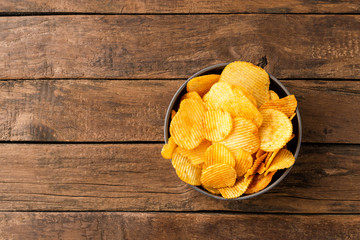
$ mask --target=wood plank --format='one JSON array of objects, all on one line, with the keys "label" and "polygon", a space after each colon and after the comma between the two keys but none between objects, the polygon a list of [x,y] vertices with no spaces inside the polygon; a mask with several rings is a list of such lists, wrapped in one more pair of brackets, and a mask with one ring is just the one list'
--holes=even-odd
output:
[{"label": "wood plank", "polygon": [[339,215],[325,216],[259,215],[244,215],[188,213],[134,213],[124,212],[122,213],[0,213],[0,233],[3,239],[74,239],[78,240],[85,239],[209,239],[209,235],[213,239],[252,239],[256,240],[264,236],[269,239],[359,239],[360,235],[358,228],[360,221],[360,216],[353,215],[343,216]]},{"label": "wood plank", "polygon": [[153,78],[186,78],[206,66],[240,59],[256,63],[266,57],[268,64],[266,69],[278,78],[336,78],[357,79],[360,74],[360,56],[359,52],[360,34],[360,15],[233,15],[151,15],[101,16],[97,15],[85,16],[40,16],[6,17],[0,18],[0,29],[3,29],[0,41],[0,57],[3,61],[0,65],[0,79],[77,78],[112,78],[116,79]]},{"label": "wood plank", "polygon": [[297,161],[290,174],[277,186],[269,192],[253,199],[241,201],[221,201],[210,198],[196,191],[178,179],[169,161],[160,157],[161,144],[114,145],[100,144],[53,144],[49,145],[39,144],[1,144],[0,169],[0,211],[90,211],[95,210],[118,211],[196,211],[219,210],[244,212],[319,213],[360,213],[360,194],[358,186],[360,179],[360,145],[304,145]]},{"label": "wood plank", "polygon": [[[26,81],[0,81],[0,139],[4,141],[72,141],[76,142],[93,141],[101,142],[106,141],[163,141],[163,127],[166,110],[173,95],[185,80],[146,80],[130,81],[108,80],[104,81],[96,80],[30,80]],[[360,117],[360,81],[333,81],[287,80],[282,82],[297,96],[303,122],[303,142],[350,143],[360,143],[360,126],[357,121]]]},{"label": "wood plank", "polygon": [[311,1],[289,0],[275,0],[270,2],[265,0],[253,1],[249,0],[243,1],[237,1],[225,0],[221,1],[199,0],[193,0],[175,1],[171,2],[164,0],[154,0],[150,1],[142,0],[138,0],[134,1],[130,0],[115,1],[109,0],[100,1],[94,0],[88,0],[85,2],[73,0],[52,1],[42,0],[32,0],[20,1],[5,0],[0,3],[1,12],[9,13],[20,12],[34,12],[38,13],[45,12],[65,12],[98,13],[190,13],[360,13],[360,6],[357,0],[353,0],[347,1],[343,0],[331,1]]}]

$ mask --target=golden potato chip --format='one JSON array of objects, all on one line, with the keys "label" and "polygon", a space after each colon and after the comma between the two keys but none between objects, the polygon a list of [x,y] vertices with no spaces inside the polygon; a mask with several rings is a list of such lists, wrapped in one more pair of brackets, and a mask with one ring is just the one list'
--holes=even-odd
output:
[{"label": "golden potato chip", "polygon": [[222,144],[218,143],[214,143],[209,147],[208,148],[205,153],[205,160],[204,162],[203,169],[205,169],[210,166],[216,164],[226,164],[232,167],[235,167],[235,159],[232,153]]},{"label": "golden potato chip", "polygon": [[175,117],[176,113],[175,109],[174,111],[173,109],[171,112],[171,119],[173,119]]},{"label": "golden potato chip", "polygon": [[248,177],[250,178],[245,178],[243,177],[237,180],[234,186],[230,187],[220,188],[218,189],[221,194],[224,198],[230,199],[239,197],[243,194],[244,194],[246,190],[250,184],[252,180],[253,176]]},{"label": "golden potato chip", "polygon": [[184,149],[180,147],[177,147],[175,151],[175,152],[180,154],[186,157],[192,165],[202,168],[202,163],[204,163],[205,159],[205,153],[207,149],[211,144],[211,143],[206,140],[204,140],[200,145],[193,149],[189,150]]},{"label": "golden potato chip", "polygon": [[233,123],[231,116],[228,112],[219,109],[217,110],[210,110],[205,113],[204,124],[204,131],[205,137],[207,140],[214,141],[220,141],[224,139],[229,134],[232,129]]},{"label": "golden potato chip", "polygon": [[276,100],[271,100],[267,101],[261,106],[259,110],[270,109],[275,109],[280,111],[284,113],[287,117],[291,117],[295,111],[297,106],[297,101],[294,95],[289,95],[289,96]]},{"label": "golden potato chip", "polygon": [[209,192],[216,195],[220,195],[220,191],[216,188],[214,188],[203,186],[203,188],[207,190]]},{"label": "golden potato chip", "polygon": [[189,162],[187,158],[178,153],[174,153],[172,159],[172,164],[175,169],[177,174],[181,180],[189,184],[199,186],[197,185],[201,185],[200,181],[201,177],[202,169],[194,166]]},{"label": "golden potato chip", "polygon": [[201,177],[201,184],[207,187],[218,188],[233,186],[236,180],[236,172],[234,168],[226,164],[215,164],[208,167],[204,170],[203,171]]},{"label": "golden potato chip", "polygon": [[246,172],[245,177],[245,178],[249,178],[248,177],[255,174],[260,164],[263,162],[267,155],[267,153],[264,154],[260,157],[255,160],[251,168]]},{"label": "golden potato chip", "polygon": [[234,88],[233,91],[235,96],[234,97],[233,103],[234,104],[228,105],[232,107],[225,109],[228,107],[226,105],[224,109],[228,110],[232,116],[233,117],[244,117],[252,121],[256,124],[257,127],[260,127],[262,123],[263,119],[262,115],[249,99],[246,96],[243,91],[237,88]]},{"label": "golden potato chip", "polygon": [[233,85],[232,87],[233,91],[235,89],[241,90],[246,97],[252,102],[255,107],[257,107],[257,103],[256,100],[244,87],[240,86]]},{"label": "golden potato chip", "polygon": [[256,159],[260,157],[261,156],[266,153],[266,152],[260,149],[256,152],[256,153],[255,157]]},{"label": "golden potato chip", "polygon": [[272,90],[269,91],[270,97],[269,101],[270,100],[278,100],[279,98],[279,97],[276,92],[275,92]]},{"label": "golden potato chip", "polygon": [[292,114],[290,118],[289,116],[289,120],[292,121],[292,119],[296,116],[296,112]]},{"label": "golden potato chip", "polygon": [[171,159],[174,151],[177,146],[172,137],[171,136],[168,140],[168,143],[164,144],[163,149],[162,147],[161,153],[162,157],[166,159]]},{"label": "golden potato chip", "polygon": [[199,94],[196,92],[190,92],[186,93],[186,94],[182,96],[181,101],[185,99],[192,99],[197,100],[203,103],[203,101]]},{"label": "golden potato chip", "polygon": [[262,190],[269,185],[275,172],[272,172],[266,176],[262,174],[260,175],[255,175],[255,176],[249,186],[245,192],[245,194],[250,194],[258,192]]},{"label": "golden potato chip", "polygon": [[281,149],[278,149],[273,152],[269,153],[268,157],[265,162],[265,170],[267,170],[270,166],[273,160],[277,154],[280,150]]},{"label": "golden potato chip", "polygon": [[243,176],[251,167],[253,163],[253,159],[250,153],[247,152],[240,148],[234,152],[235,162],[235,167],[234,167],[237,173],[237,176],[238,178]]},{"label": "golden potato chip", "polygon": [[292,153],[286,149],[281,149],[276,155],[271,164],[269,168],[266,170],[265,175],[266,175],[270,172],[276,171],[282,169],[288,168],[292,166],[295,162],[295,159]]},{"label": "golden potato chip", "polygon": [[208,92],[214,83],[218,82],[220,75],[214,74],[208,74],[210,75],[205,75],[196,77],[190,80],[187,84],[187,92],[196,92],[201,96],[202,96]]},{"label": "golden potato chip", "polygon": [[171,122],[170,127],[170,133],[174,140],[176,144],[183,148],[188,149],[193,149],[201,143],[204,138],[203,124],[203,120],[205,115],[205,108],[203,104],[196,100],[190,99],[185,99],[180,103],[180,107],[177,113]]},{"label": "golden potato chip", "polygon": [[256,172],[259,174],[262,174],[266,171],[265,164],[263,161],[262,164],[261,162]]},{"label": "golden potato chip", "polygon": [[232,85],[236,85],[244,87],[257,101],[257,106],[260,107],[265,101],[269,99],[269,88],[270,82],[269,75],[265,71],[265,70],[248,62],[237,61],[229,64],[225,67],[220,77],[219,82],[227,82]]},{"label": "golden potato chip", "polygon": [[265,109],[260,111],[263,116],[263,124],[259,129],[260,143],[261,141],[260,148],[261,149],[268,152],[276,151],[275,150],[283,147],[289,140],[291,136],[292,132],[292,125],[290,121],[285,114],[277,110],[273,109]]},{"label": "golden potato chip", "polygon": [[223,140],[220,143],[224,144],[231,152],[235,152],[239,149],[243,149],[251,154],[256,152],[259,148],[260,144],[260,140],[258,134],[258,130],[255,124],[251,121],[245,118],[240,117],[233,119],[233,128],[229,135]]},{"label": "golden potato chip", "polygon": [[233,98],[234,95],[230,85],[226,83],[222,83],[216,82],[211,88],[208,93],[204,95],[203,100],[207,109],[210,110],[225,109],[222,107],[233,104],[231,102]]}]

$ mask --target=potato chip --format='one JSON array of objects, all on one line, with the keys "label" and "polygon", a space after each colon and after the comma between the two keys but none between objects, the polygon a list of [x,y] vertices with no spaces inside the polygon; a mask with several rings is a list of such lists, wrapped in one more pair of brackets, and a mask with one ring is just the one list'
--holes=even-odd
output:
[{"label": "potato chip", "polygon": [[256,173],[261,174],[262,174],[266,171],[265,164],[263,161],[262,163],[260,163],[259,167],[257,169]]},{"label": "potato chip", "polygon": [[220,188],[218,189],[223,197],[229,199],[231,199],[239,197],[243,194],[244,194],[246,190],[250,184],[252,180],[253,176],[248,177],[250,178],[245,178],[243,177],[237,180],[234,186],[230,187]]},{"label": "potato chip", "polygon": [[234,92],[234,89],[237,89],[243,92],[243,93],[253,104],[257,109],[257,104],[256,100],[244,87],[240,86],[233,85],[232,88]]},{"label": "potato chip", "polygon": [[296,112],[292,114],[289,118],[290,121],[292,121],[292,119],[296,116]]},{"label": "potato chip", "polygon": [[249,178],[248,177],[255,174],[260,164],[263,162],[267,155],[267,153],[264,154],[260,157],[255,160],[251,168],[246,172],[245,177],[245,178]]},{"label": "potato chip", "polygon": [[205,161],[203,167],[205,169],[209,166],[216,164],[226,164],[232,167],[235,167],[235,159],[232,153],[222,144],[218,143],[215,143],[209,147],[208,148],[205,153]]},{"label": "potato chip", "polygon": [[220,109],[224,109],[224,106],[230,105],[234,95],[230,85],[226,83],[220,83],[218,82],[213,85],[207,94],[204,95],[203,100],[205,103],[206,108],[210,110],[210,109],[215,110]]},{"label": "potato chip", "polygon": [[234,152],[235,162],[235,167],[234,167],[237,173],[237,176],[238,178],[243,176],[253,164],[253,159],[250,153],[247,152],[240,148]]},{"label": "potato chip", "polygon": [[232,99],[233,104],[230,104],[231,108],[227,109],[234,118],[237,117],[244,117],[252,121],[256,124],[257,127],[260,127],[262,123],[263,119],[262,115],[249,99],[246,96],[243,91],[237,88],[233,88],[234,96],[235,94],[233,101]]},{"label": "potato chip", "polygon": [[266,152],[260,149],[256,152],[256,153],[255,157],[258,158],[264,154],[266,153]]},{"label": "potato chip", "polygon": [[257,106],[260,107],[265,101],[269,99],[269,88],[270,82],[269,75],[265,71],[265,70],[248,62],[237,61],[231,63],[226,66],[222,72],[220,77],[219,82],[227,82],[232,85],[236,85],[244,87],[257,101]]},{"label": "potato chip", "polygon": [[295,134],[292,134],[288,142],[290,142],[295,136]]},{"label": "potato chip", "polygon": [[199,186],[197,185],[201,185],[200,181],[201,177],[202,169],[194,166],[189,162],[187,158],[178,153],[174,153],[172,159],[172,164],[175,169],[177,174],[181,180],[189,184]]},{"label": "potato chip", "polygon": [[181,101],[183,101],[185,99],[192,99],[197,100],[203,103],[203,101],[199,94],[196,92],[190,92],[186,93],[186,94],[182,96]]},{"label": "potato chip", "polygon": [[277,154],[280,150],[281,149],[278,149],[273,152],[269,153],[268,157],[265,162],[265,170],[267,170],[270,166],[273,160]]},{"label": "potato chip", "polygon": [[175,109],[174,111],[173,109],[171,112],[171,119],[173,119],[175,117],[176,113]]},{"label": "potato chip", "polygon": [[204,163],[205,159],[205,153],[207,149],[211,144],[211,143],[206,140],[204,140],[200,145],[193,149],[189,150],[184,149],[180,147],[177,147],[175,151],[175,152],[180,154],[186,157],[192,165],[202,168],[202,163]]},{"label": "potato chip", "polygon": [[235,152],[239,149],[243,149],[251,154],[256,152],[259,148],[260,144],[260,140],[258,134],[258,130],[255,124],[251,121],[245,118],[240,117],[233,119],[233,128],[229,135],[223,140],[220,143],[224,144],[231,152]]},{"label": "potato chip", "polygon": [[216,195],[220,195],[220,191],[216,188],[207,187],[205,186],[201,186],[209,192]]},{"label": "potato chip", "polygon": [[274,171],[266,176],[262,174],[260,175],[255,175],[255,176],[249,186],[245,192],[245,194],[250,194],[258,192],[264,189],[268,186],[271,181],[273,176],[275,173]]},{"label": "potato chip", "polygon": [[207,140],[214,141],[220,141],[224,139],[230,132],[232,128],[233,122],[233,121],[230,114],[229,113],[219,109],[220,110],[210,110],[205,113],[204,124],[204,131],[205,137]]},{"label": "potato chip", "polygon": [[272,90],[269,91],[270,96],[269,100],[278,100],[279,98],[279,97],[276,92],[275,92]]},{"label": "potato chip", "polygon": [[260,111],[263,116],[263,123],[259,130],[259,134],[261,142],[260,147],[263,151],[271,152],[283,147],[289,140],[291,136],[292,132],[292,125],[290,121],[285,114],[277,110],[273,109],[265,109]]},{"label": "potato chip", "polygon": [[164,144],[163,149],[162,147],[161,153],[162,157],[166,159],[171,159],[174,151],[177,146],[172,137],[171,136],[168,140],[168,143]]},{"label": "potato chip", "polygon": [[236,172],[234,168],[226,164],[215,164],[208,167],[204,170],[203,171],[201,177],[201,184],[207,187],[218,188],[233,186],[236,180]]},{"label": "potato chip", "polygon": [[203,124],[203,120],[205,115],[205,108],[203,104],[196,100],[190,99],[186,99],[181,102],[180,107],[177,113],[171,122],[170,127],[170,133],[174,140],[176,144],[185,149],[193,149],[201,143],[204,138]]},{"label": "potato chip", "polygon": [[292,166],[295,162],[295,159],[292,153],[286,149],[281,149],[276,155],[271,164],[269,168],[266,170],[265,175],[266,175],[270,172],[276,171],[282,169],[288,168]]},{"label": "potato chip", "polygon": [[210,75],[205,75],[196,77],[190,80],[187,84],[187,92],[196,92],[201,96],[202,96],[208,92],[214,83],[218,82],[220,75],[214,74],[208,74]]},{"label": "potato chip", "polygon": [[270,109],[275,109],[280,111],[284,113],[287,117],[291,117],[295,111],[297,106],[297,101],[294,95],[289,95],[289,96],[276,100],[271,100],[267,101],[261,106],[259,110]]}]

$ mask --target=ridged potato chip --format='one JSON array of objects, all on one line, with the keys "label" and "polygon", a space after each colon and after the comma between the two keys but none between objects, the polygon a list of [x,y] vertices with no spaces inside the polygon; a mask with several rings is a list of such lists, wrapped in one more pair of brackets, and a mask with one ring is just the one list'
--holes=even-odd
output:
[{"label": "ridged potato chip", "polygon": [[254,122],[258,128],[261,126],[263,119],[262,115],[249,99],[245,95],[242,90],[236,88],[234,89],[233,89],[235,97],[233,101],[237,104],[233,104],[238,107],[233,110],[233,112],[232,116],[235,117],[244,117]]},{"label": "ridged potato chip", "polygon": [[248,177],[255,174],[256,173],[259,166],[264,160],[267,156],[267,153],[264,154],[260,157],[255,160],[251,168],[246,172],[245,177],[245,178],[249,178]]},{"label": "ridged potato chip", "polygon": [[259,130],[260,142],[261,140],[260,149],[265,151],[270,152],[274,151],[286,145],[290,138],[292,133],[292,125],[290,121],[285,114],[278,110],[272,109],[265,109],[260,111],[263,116],[263,123]]},{"label": "ridged potato chip", "polygon": [[271,164],[269,168],[266,170],[265,175],[266,175],[270,172],[276,171],[282,169],[288,168],[292,166],[295,162],[295,159],[292,153],[286,149],[281,149],[276,155]]},{"label": "ridged potato chip", "polygon": [[278,149],[273,152],[270,152],[268,155],[268,157],[265,162],[265,170],[267,170],[270,166],[273,160],[277,154],[280,150],[281,149]]},{"label": "ridged potato chip", "polygon": [[229,134],[232,129],[233,123],[231,116],[228,112],[219,109],[217,110],[210,110],[205,113],[204,122],[204,131],[205,137],[207,140],[214,141],[220,141],[224,139]]},{"label": "ridged potato chip", "polygon": [[207,190],[209,192],[216,195],[220,195],[220,191],[216,188],[214,188],[203,186],[203,188]]},{"label": "ridged potato chip", "polygon": [[205,75],[196,77],[190,80],[187,84],[187,92],[197,92],[201,97],[207,93],[210,89],[214,83],[218,82],[220,75],[214,74],[208,74],[210,75]]},{"label": "ridged potato chip", "polygon": [[171,136],[168,140],[168,143],[164,144],[163,149],[162,147],[161,153],[162,157],[166,159],[171,159],[174,151],[177,146],[175,142]]},{"label": "ridged potato chip", "polygon": [[236,180],[236,172],[234,168],[226,164],[215,164],[208,167],[204,170],[203,171],[201,177],[201,184],[207,187],[217,188],[221,188],[231,186],[233,186]]},{"label": "ridged potato chip", "polygon": [[231,199],[239,197],[244,194],[246,190],[250,184],[252,180],[253,176],[248,177],[250,178],[244,178],[244,177],[237,180],[234,186],[230,187],[220,188],[218,189],[223,197],[229,199]]},{"label": "ridged potato chip", "polygon": [[276,92],[275,92],[272,90],[269,91],[270,96],[269,100],[278,100],[279,98],[279,97]]},{"label": "ridged potato chip", "polygon": [[222,83],[216,82],[211,88],[208,93],[204,95],[203,100],[207,109],[210,110],[224,109],[225,106],[230,106],[234,103],[231,102],[233,98],[234,95],[232,89],[230,85],[226,83]]},{"label": "ridged potato chip", "polygon": [[256,172],[256,173],[261,174],[262,174],[266,171],[265,164],[263,161],[259,166]]},{"label": "ridged potato chip", "polygon": [[255,124],[251,121],[245,118],[240,117],[233,119],[233,128],[229,135],[223,140],[220,143],[224,144],[231,152],[234,152],[241,148],[251,154],[256,152],[259,148],[260,144],[260,140],[258,134],[258,130]]},{"label": "ridged potato chip", "polygon": [[186,99],[181,102],[180,107],[177,113],[171,122],[170,127],[170,133],[174,140],[176,144],[183,148],[188,150],[193,149],[201,143],[204,138],[203,121],[205,114],[205,109],[204,105],[200,102],[196,100],[190,99]]},{"label": "ridged potato chip", "polygon": [[250,153],[247,152],[240,148],[234,152],[235,162],[235,167],[234,167],[237,173],[237,176],[238,178],[243,176],[251,167],[253,163],[253,159]]},{"label": "ridged potato chip", "polygon": [[172,159],[172,164],[175,169],[177,174],[181,180],[189,184],[197,186],[202,184],[201,183],[200,181],[201,177],[202,169],[194,166],[189,162],[187,158],[178,153],[174,153]]},{"label": "ridged potato chip", "polygon": [[220,77],[219,82],[227,82],[232,85],[236,85],[244,87],[257,101],[257,106],[260,107],[263,103],[269,99],[269,90],[270,80],[268,75],[265,70],[248,62],[237,61],[231,63],[226,66],[222,72]]},{"label": "ridged potato chip", "polygon": [[175,109],[174,111],[173,109],[171,112],[171,119],[173,119],[175,117],[176,113]]},{"label": "ridged potato chip", "polygon": [[274,171],[266,176],[262,174],[260,175],[255,175],[255,176],[249,186],[245,192],[245,194],[250,194],[258,192],[262,190],[268,186],[271,181],[273,176],[275,173]]},{"label": "ridged potato chip", "polygon": [[287,117],[291,117],[294,113],[296,109],[297,105],[297,101],[294,95],[289,95],[289,96],[276,100],[271,100],[267,101],[261,106],[259,110],[270,109],[275,109],[280,111],[284,113]]},{"label": "ridged potato chip", "polygon": [[184,149],[180,147],[177,147],[175,151],[175,152],[180,154],[184,156],[188,159],[191,164],[197,167],[202,168],[202,163],[204,163],[205,159],[205,153],[207,149],[211,144],[211,143],[206,140],[204,140],[200,145],[193,149],[189,150]]},{"label": "ridged potato chip", "polygon": [[232,167],[235,167],[235,159],[232,153],[222,144],[218,143],[214,143],[209,147],[208,148],[205,153],[205,159],[203,167],[205,169],[210,166],[216,164],[226,164]]},{"label": "ridged potato chip", "polygon": [[186,93],[186,94],[182,96],[181,101],[183,101],[185,99],[192,99],[197,100],[203,103],[203,101],[199,94],[196,92],[190,92]]},{"label": "ridged potato chip", "polygon": [[246,97],[252,102],[255,107],[257,107],[257,103],[256,100],[244,87],[236,85],[233,85],[232,87],[233,91],[235,89],[237,89],[243,92]]}]

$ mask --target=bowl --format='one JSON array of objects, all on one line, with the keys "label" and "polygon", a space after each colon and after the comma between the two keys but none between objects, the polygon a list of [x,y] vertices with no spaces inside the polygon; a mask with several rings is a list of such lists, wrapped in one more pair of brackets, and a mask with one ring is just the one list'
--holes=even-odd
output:
[{"label": "bowl", "polygon": [[[189,80],[195,77],[203,75],[212,74],[221,74],[222,70],[230,63],[223,63],[219,64],[213,65],[199,71],[190,77],[177,91],[173,97],[170,103],[166,113],[164,127],[164,132],[165,142],[166,144],[170,135],[169,130],[171,119],[171,112],[173,109],[177,111],[180,101],[181,97],[186,93],[186,86]],[[240,196],[240,197],[232,199],[226,199],[220,196],[214,195],[210,193],[200,186],[195,186],[188,184],[193,188],[203,194],[216,199],[225,200],[243,200],[255,197],[260,195],[270,190],[280,183],[291,170],[293,168],[292,167],[282,170],[278,170],[274,176],[270,184],[264,189],[260,191],[253,194]],[[296,116],[292,119],[293,128],[293,132],[295,136],[287,145],[288,150],[293,153],[296,161],[300,150],[302,135],[302,126],[300,114],[298,107],[296,110]],[[269,73],[270,79],[270,90],[274,91],[278,94],[280,98],[285,97],[291,94],[281,82]]]}]

